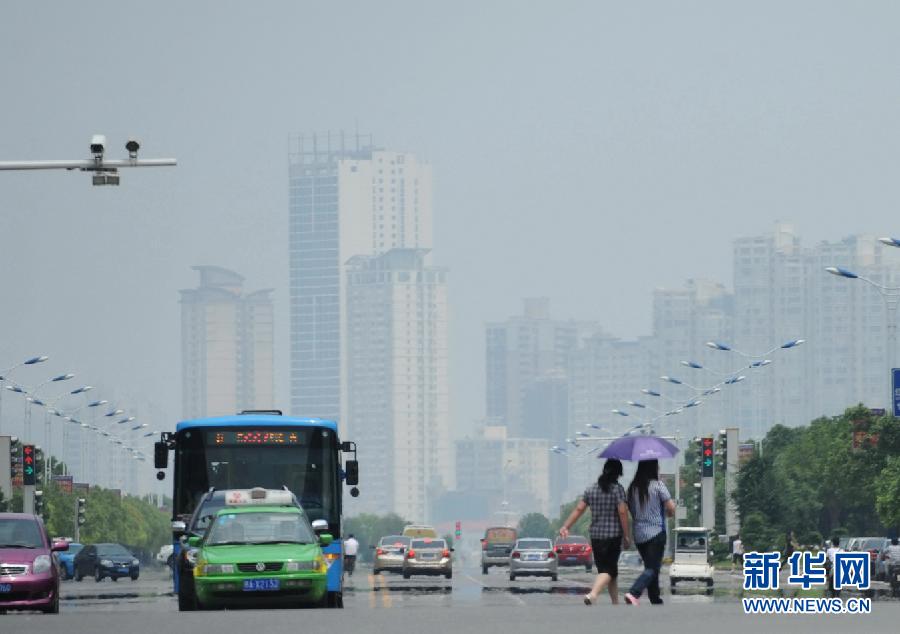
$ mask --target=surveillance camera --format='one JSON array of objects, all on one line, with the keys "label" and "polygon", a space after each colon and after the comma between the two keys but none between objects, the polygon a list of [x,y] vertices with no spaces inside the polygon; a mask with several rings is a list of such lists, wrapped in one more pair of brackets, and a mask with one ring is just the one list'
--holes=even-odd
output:
[{"label": "surveillance camera", "polygon": [[136,158],[140,147],[139,141],[133,138],[129,138],[125,145],[125,147],[128,153],[130,158]]},{"label": "surveillance camera", "polygon": [[90,149],[93,154],[97,155],[101,155],[105,152],[106,139],[105,135],[96,134],[92,136],[90,145]]}]

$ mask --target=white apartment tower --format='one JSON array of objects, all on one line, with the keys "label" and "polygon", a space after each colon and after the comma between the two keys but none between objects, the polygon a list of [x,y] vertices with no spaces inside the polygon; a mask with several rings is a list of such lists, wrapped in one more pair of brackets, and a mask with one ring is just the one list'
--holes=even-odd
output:
[{"label": "white apartment tower", "polygon": [[341,421],[347,405],[346,279],[345,266],[351,257],[383,254],[394,248],[430,248],[432,243],[431,167],[410,154],[373,148],[370,137],[346,137],[341,134],[292,138],[289,159],[289,231],[291,342],[291,412],[297,415],[322,417]]},{"label": "white apartment tower", "polygon": [[347,270],[347,300],[348,396],[346,426],[359,447],[361,479],[366,485],[365,497],[351,503],[355,512],[394,512],[411,521],[430,521],[429,501],[438,493],[453,486],[449,424],[447,299],[446,270],[425,265],[426,249],[397,249],[375,256],[356,256],[350,260]]},{"label": "white apartment tower", "polygon": [[268,409],[274,407],[274,342],[273,309],[270,288],[246,294],[243,289],[243,277],[232,271],[216,266],[196,266],[192,269],[201,274],[198,288],[181,291],[183,416],[191,418],[232,414],[244,409]]}]

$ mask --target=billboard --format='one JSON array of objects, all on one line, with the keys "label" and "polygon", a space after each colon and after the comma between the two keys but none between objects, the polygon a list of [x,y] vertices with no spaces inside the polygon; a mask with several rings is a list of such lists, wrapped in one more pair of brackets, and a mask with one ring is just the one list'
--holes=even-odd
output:
[{"label": "billboard", "polygon": [[70,475],[56,475],[52,477],[53,483],[61,490],[67,493],[72,493],[73,491],[74,478]]}]

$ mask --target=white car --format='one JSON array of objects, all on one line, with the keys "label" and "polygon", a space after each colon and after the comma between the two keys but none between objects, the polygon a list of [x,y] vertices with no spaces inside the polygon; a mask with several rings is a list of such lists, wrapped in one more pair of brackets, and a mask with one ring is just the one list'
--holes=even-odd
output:
[{"label": "white car", "polygon": [[709,529],[701,527],[680,527],[675,530],[675,543],[674,560],[669,570],[670,588],[674,593],[676,584],[681,581],[694,581],[706,584],[707,593],[711,593],[713,588],[713,577],[714,569],[709,563]]}]

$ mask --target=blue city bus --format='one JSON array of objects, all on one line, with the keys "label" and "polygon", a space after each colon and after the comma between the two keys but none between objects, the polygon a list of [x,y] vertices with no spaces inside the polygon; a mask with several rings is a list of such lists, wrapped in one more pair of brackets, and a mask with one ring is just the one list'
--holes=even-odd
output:
[{"label": "blue city bus", "polygon": [[[342,508],[343,484],[352,485],[351,495],[358,495],[358,469],[355,443],[339,441],[336,422],[329,420],[283,416],[278,410],[262,411],[248,411],[237,415],[178,422],[175,433],[165,432],[155,448],[155,465],[158,470],[168,467],[168,451],[174,451],[173,494],[173,543],[176,563],[182,550],[184,525],[190,518],[197,504],[209,490],[242,489],[257,487],[276,489],[287,487],[299,500],[310,521],[325,520],[335,541],[323,550],[328,564],[328,606],[343,607]],[[179,590],[179,566],[175,564],[173,574],[176,595]],[[352,453],[344,468],[341,461],[342,452]],[[163,479],[166,474],[161,470],[156,477]]]}]

